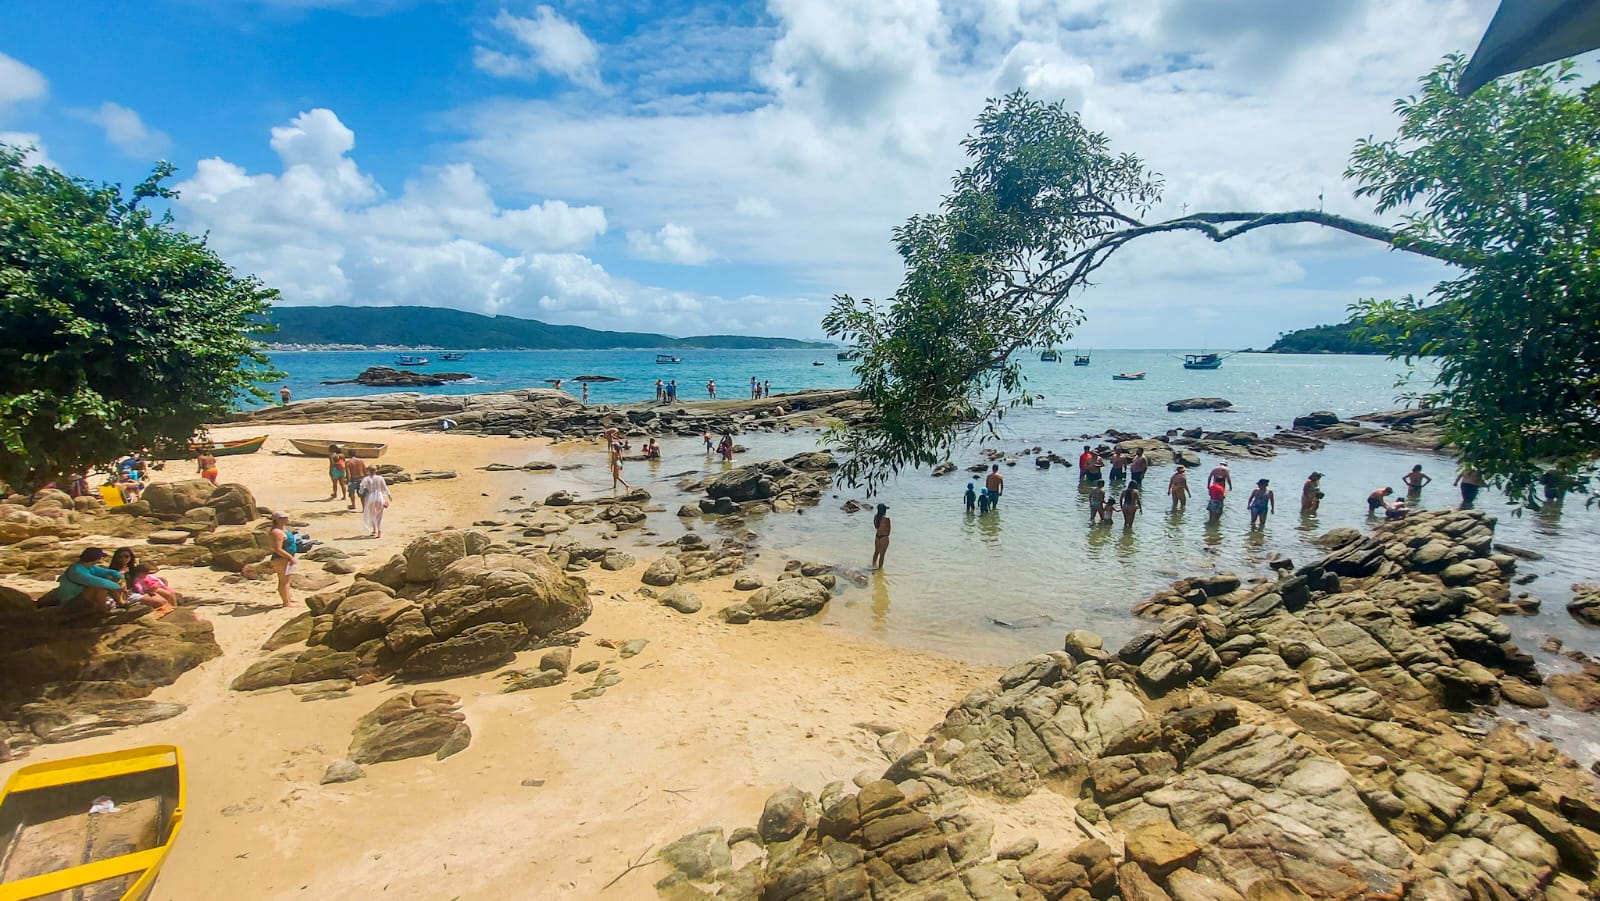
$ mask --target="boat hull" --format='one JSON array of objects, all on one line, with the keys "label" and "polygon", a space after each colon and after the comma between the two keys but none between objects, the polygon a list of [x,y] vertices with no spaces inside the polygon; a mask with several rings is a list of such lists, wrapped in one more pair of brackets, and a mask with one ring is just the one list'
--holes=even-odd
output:
[{"label": "boat hull", "polygon": [[1220,369],[1222,362],[1219,360],[1214,362],[1198,363],[1194,363],[1184,362],[1183,367],[1190,370],[1213,370]]},{"label": "boat hull", "polygon": [[336,445],[344,452],[366,460],[380,458],[386,451],[387,445],[381,443],[307,439],[289,439],[290,444],[302,455],[308,456],[325,457],[330,453],[330,448]]},{"label": "boat hull", "polygon": [[234,441],[202,445],[198,444],[191,445],[191,451],[197,454],[203,451],[217,457],[253,454],[260,450],[268,436],[263,435],[258,437]]}]

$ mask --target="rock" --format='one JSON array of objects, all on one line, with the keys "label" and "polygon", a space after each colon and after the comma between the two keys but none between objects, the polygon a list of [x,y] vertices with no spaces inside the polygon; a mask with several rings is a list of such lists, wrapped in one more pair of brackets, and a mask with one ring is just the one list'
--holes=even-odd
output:
[{"label": "rock", "polygon": [[1578,584],[1573,586],[1574,598],[1567,606],[1568,612],[1575,618],[1589,625],[1600,626],[1600,585],[1592,584]]},{"label": "rock", "polygon": [[814,579],[802,577],[782,580],[771,587],[761,589],[751,594],[744,605],[753,618],[768,620],[787,620],[805,618],[818,614],[831,597],[831,591]]},{"label": "rock", "polygon": [[398,671],[401,677],[411,679],[428,679],[445,678],[493,669],[513,661],[515,650],[525,642],[528,636],[527,628],[517,623],[491,622],[469,628],[445,640],[421,647],[407,658]]},{"label": "rock", "polygon": [[720,828],[708,828],[685,836],[663,847],[658,856],[662,862],[691,879],[701,880],[732,869],[732,857],[724,833]]},{"label": "rock", "polygon": [[215,511],[215,522],[220,525],[242,525],[251,522],[258,516],[259,510],[251,493],[245,486],[235,483],[224,483],[213,488],[204,505]]},{"label": "rock", "polygon": [[757,827],[760,837],[767,843],[789,840],[799,834],[806,827],[809,797],[799,789],[790,785],[773,794],[766,802]]},{"label": "rock", "polygon": [[1167,876],[1166,884],[1173,901],[1243,901],[1243,896],[1225,884],[1186,868],[1178,868]]},{"label": "rock", "polygon": [[1509,702],[1525,708],[1541,709],[1549,706],[1549,700],[1539,689],[1526,683],[1519,679],[1510,677],[1505,677],[1500,680],[1501,695]]},{"label": "rock", "polygon": [[1064,650],[1076,660],[1081,661],[1104,655],[1103,650],[1103,640],[1098,634],[1088,630],[1078,629],[1068,633],[1064,642]]},{"label": "rock", "polygon": [[733,586],[736,591],[753,591],[762,588],[764,583],[760,577],[752,575],[741,575],[735,579]]},{"label": "rock", "polygon": [[663,593],[658,602],[683,614],[693,614],[699,612],[702,608],[702,602],[696,593],[681,586],[676,586]]},{"label": "rock", "polygon": [[1125,844],[1127,857],[1149,873],[1161,878],[1181,867],[1190,867],[1201,856],[1201,846],[1187,833],[1176,828],[1169,823],[1157,822],[1134,829],[1126,835]]},{"label": "rock", "polygon": [[1328,411],[1317,411],[1293,418],[1292,425],[1294,429],[1315,430],[1338,424],[1340,420],[1336,414]]},{"label": "rock", "polygon": [[[475,535],[483,538],[482,544],[485,548],[489,542],[481,533],[469,532],[453,529],[447,529],[442,531],[424,535],[412,541],[403,552],[406,562],[406,581],[414,583],[430,583],[439,577],[448,566],[472,553],[468,548],[468,535]],[[480,547],[477,553],[483,553]]]},{"label": "rock", "polygon": [[159,514],[183,514],[191,509],[206,506],[209,499],[218,486],[205,479],[192,479],[169,482],[152,483],[141,496],[142,500],[150,505],[151,512]]},{"label": "rock", "polygon": [[465,748],[470,741],[471,732],[459,710],[457,696],[444,692],[419,690],[390,698],[360,718],[356,724],[348,756],[353,763],[367,764],[404,759],[432,754],[441,760]]},{"label": "rock", "polygon": [[1171,897],[1154,882],[1138,864],[1130,861],[1123,864],[1117,868],[1117,883],[1121,898],[1125,901],[1171,901]]},{"label": "rock", "polygon": [[682,574],[682,568],[676,558],[669,556],[665,556],[653,562],[642,575],[641,580],[644,584],[660,587],[670,586],[679,580]]},{"label": "rock", "polygon": [[471,374],[450,372],[423,372],[415,370],[400,370],[383,366],[374,366],[365,369],[352,380],[342,380],[324,381],[323,385],[334,385],[354,383],[369,387],[437,387],[453,382],[472,378]]},{"label": "rock", "polygon": [[561,490],[552,493],[545,498],[544,503],[545,506],[556,507],[569,506],[576,503],[577,499],[575,495],[569,491]]},{"label": "rock", "polygon": [[1034,853],[1039,847],[1039,841],[1032,837],[1023,837],[1012,842],[996,851],[996,858],[1002,860],[1014,860],[1023,858]]},{"label": "rock", "polygon": [[191,536],[189,532],[176,530],[159,530],[148,535],[146,539],[149,543],[157,545],[178,545],[187,542]]},{"label": "rock", "polygon": [[1229,401],[1224,399],[1212,397],[1196,397],[1166,402],[1166,407],[1169,412],[1181,412],[1195,410],[1226,410],[1234,405]]},{"label": "rock", "polygon": [[545,651],[540,659],[538,667],[540,671],[556,671],[564,674],[569,670],[571,661],[572,651],[571,647],[555,647]]},{"label": "rock", "polygon": [[603,570],[610,571],[620,571],[633,567],[637,561],[633,556],[616,550],[608,550],[602,558],[600,565]]},{"label": "rock", "polygon": [[624,659],[630,658],[639,654],[648,644],[648,639],[639,638],[641,639],[633,639],[623,642],[618,648],[618,656]]},{"label": "rock", "polygon": [[338,760],[327,767],[321,780],[321,785],[345,783],[360,779],[365,776],[365,771],[357,764],[350,760]]}]

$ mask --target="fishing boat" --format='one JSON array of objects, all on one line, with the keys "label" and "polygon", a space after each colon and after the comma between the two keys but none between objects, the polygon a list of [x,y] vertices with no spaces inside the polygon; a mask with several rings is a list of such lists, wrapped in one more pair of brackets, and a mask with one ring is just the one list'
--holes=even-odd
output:
[{"label": "fishing boat", "polygon": [[842,362],[848,362],[857,360],[861,358],[862,352],[858,349],[847,349],[836,354],[836,360]]},{"label": "fishing boat", "polygon": [[1183,361],[1184,369],[1199,370],[1212,370],[1219,369],[1222,364],[1223,358],[1220,354],[1212,353],[1201,353],[1197,354],[1185,354]]},{"label": "fishing boat", "polygon": [[292,438],[288,440],[302,456],[328,457],[331,447],[337,446],[344,454],[366,459],[375,459],[381,457],[386,451],[388,445],[381,443],[350,441],[306,439],[296,439]]},{"label": "fishing boat", "polygon": [[427,357],[416,355],[397,355],[394,361],[396,365],[403,366],[419,366],[428,365],[430,361]]},{"label": "fishing boat", "polygon": [[1128,381],[1135,381],[1144,380],[1147,374],[1146,370],[1134,373],[1117,373],[1112,376],[1113,380]]},{"label": "fishing boat", "polygon": [[258,437],[221,442],[207,443],[194,442],[190,444],[189,448],[192,454],[207,453],[213,456],[228,456],[252,454],[260,450],[268,436],[263,435]]},{"label": "fishing boat", "polygon": [[1089,354],[1074,354],[1073,366],[1090,366],[1091,358]]},{"label": "fishing boat", "polygon": [[61,898],[146,900],[181,830],[186,802],[183,759],[177,746],[161,745],[76,757],[23,767],[10,776],[0,797],[0,831],[8,840],[0,854],[0,899]]},{"label": "fishing boat", "polygon": [[442,361],[456,362],[464,360],[467,354],[463,352],[444,352],[439,355]]},{"label": "fishing boat", "polygon": [[824,366],[826,365],[825,361],[813,361],[812,366]]},{"label": "fishing boat", "polygon": [[1040,362],[1060,362],[1060,356],[1058,352],[1054,350],[1046,350],[1040,353]]},{"label": "fishing boat", "polygon": [[668,354],[657,354],[655,360],[656,364],[677,364],[683,362],[681,357]]}]

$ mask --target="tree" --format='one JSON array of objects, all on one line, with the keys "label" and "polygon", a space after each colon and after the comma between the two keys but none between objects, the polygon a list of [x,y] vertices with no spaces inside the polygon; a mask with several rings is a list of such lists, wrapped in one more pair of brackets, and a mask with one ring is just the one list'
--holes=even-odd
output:
[{"label": "tree", "polygon": [[27,166],[21,150],[0,144],[0,449],[0,481],[27,491],[48,480],[106,463],[129,450],[182,443],[208,422],[223,418],[243,397],[267,398],[259,383],[277,377],[252,335],[276,294],[253,277],[236,275],[204,242],[173,227],[169,213],[155,218],[143,202],[175,196],[162,184],[174,170],[164,161],[126,198],[120,185],[92,183],[43,166]]},{"label": "tree", "polygon": [[[963,146],[970,159],[936,213],[915,217],[894,232],[907,274],[887,304],[840,295],[823,323],[830,335],[858,345],[863,398],[878,408],[880,420],[835,431],[835,438],[849,454],[842,478],[872,487],[903,467],[941,460],[957,440],[988,427],[1011,407],[1031,403],[1015,354],[1061,342],[1082,317],[1069,302],[1116,251],[1140,237],[1192,231],[1219,243],[1272,225],[1315,224],[1451,263],[1466,275],[1441,284],[1428,299],[1371,305],[1367,310],[1375,334],[1393,327],[1402,337],[1388,348],[1396,356],[1438,353],[1447,359],[1427,400],[1447,406],[1449,434],[1468,464],[1516,489],[1527,490],[1545,464],[1574,467],[1600,449],[1600,436],[1589,430],[1595,414],[1592,365],[1567,374],[1554,355],[1538,353],[1536,342],[1552,328],[1567,329],[1560,346],[1582,341],[1589,361],[1596,352],[1594,218],[1597,120],[1593,91],[1566,92],[1571,68],[1531,71],[1462,99],[1452,93],[1464,60],[1452,56],[1424,80],[1423,94],[1397,103],[1403,126],[1394,142],[1360,141],[1347,172],[1359,196],[1375,198],[1378,213],[1403,213],[1396,228],[1314,210],[1275,212],[1198,212],[1155,223],[1142,218],[1160,198],[1162,180],[1133,155],[1114,153],[1106,136],[1090,131],[1064,105],[1037,102],[1020,91],[988,103]],[[1463,314],[1438,306],[1472,304],[1482,326],[1430,342],[1418,325]],[[1518,353],[1523,384],[1489,390],[1503,358]],[[1518,350],[1487,346],[1496,323],[1519,323]],[[1490,402],[1530,388],[1559,394],[1496,407]]]}]

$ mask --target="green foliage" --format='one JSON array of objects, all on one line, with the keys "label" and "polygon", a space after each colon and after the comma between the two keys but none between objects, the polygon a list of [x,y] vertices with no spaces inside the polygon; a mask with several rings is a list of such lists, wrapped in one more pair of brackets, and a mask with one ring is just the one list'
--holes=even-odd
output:
[{"label": "green foliage", "polygon": [[1409,346],[1421,338],[1428,340],[1448,328],[1436,311],[1430,311],[1405,331],[1391,325],[1369,322],[1365,314],[1354,315],[1346,322],[1316,326],[1284,333],[1263,352],[1294,354],[1343,354],[1374,355],[1393,354],[1404,345]]},{"label": "green foliage", "polygon": [[258,383],[276,377],[251,335],[275,294],[252,277],[239,277],[199,239],[173,228],[169,217],[154,218],[141,201],[173,196],[163,185],[174,169],[163,162],[127,197],[120,187],[73,178],[47,167],[25,165],[21,151],[0,144],[0,362],[0,481],[26,489],[58,476],[105,463],[133,449],[183,442],[209,421],[222,419],[243,395],[266,398]]},{"label": "green foliage", "polygon": [[445,308],[413,306],[373,307],[279,307],[273,310],[269,320],[276,328],[273,340],[287,344],[337,344],[478,349],[520,349],[709,348],[730,349],[817,348],[829,345],[792,339],[719,335],[673,338],[662,334],[604,331],[506,316],[489,316]]},{"label": "green foliage", "polygon": [[[1576,88],[1572,65],[1532,70],[1493,83],[1465,98],[1454,91],[1465,61],[1454,56],[1423,80],[1421,93],[1395,103],[1401,124],[1393,140],[1358,142],[1347,175],[1357,183],[1356,196],[1372,198],[1379,213],[1404,212],[1401,234],[1408,239],[1452,245],[1468,260],[1459,276],[1439,283],[1427,297],[1365,302],[1360,309],[1371,327],[1396,334],[1395,356],[1437,355],[1441,362],[1435,382],[1418,399],[1447,408],[1446,433],[1466,463],[1530,500],[1546,468],[1568,476],[1590,467],[1600,447],[1600,143],[1600,87]],[[1447,331],[1429,326],[1441,321],[1453,324]]]},{"label": "green foliage", "polygon": [[841,294],[823,324],[827,334],[862,348],[856,367],[863,396],[879,413],[869,424],[836,430],[832,437],[849,454],[840,474],[846,482],[873,487],[901,467],[939,462],[958,439],[987,424],[990,429],[1007,408],[1035,401],[1026,390],[1016,351],[1064,343],[1082,317],[1064,299],[1103,260],[1078,253],[1129,222],[1119,204],[1141,210],[1158,196],[1160,184],[1135,156],[1112,154],[1106,136],[1088,130],[1064,105],[1039,103],[1019,91],[987,106],[963,145],[972,161],[956,178],[938,213],[914,217],[893,233],[907,271],[898,292],[885,304]]}]

